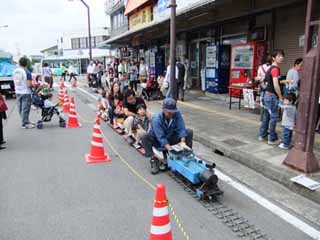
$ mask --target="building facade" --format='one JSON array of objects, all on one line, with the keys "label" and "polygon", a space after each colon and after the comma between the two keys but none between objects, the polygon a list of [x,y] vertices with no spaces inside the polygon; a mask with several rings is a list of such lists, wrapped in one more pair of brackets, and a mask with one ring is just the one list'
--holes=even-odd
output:
[{"label": "building facade", "polygon": [[105,13],[110,17],[111,29],[110,33],[110,37],[114,37],[123,33],[127,31],[128,29],[128,18],[124,15],[125,9],[126,4],[127,6],[127,1],[123,0],[107,0],[105,3]]},{"label": "building facade", "polygon": [[[188,57],[190,64],[190,71],[193,88],[201,88],[201,74],[207,63],[207,48],[212,45],[222,44],[230,45],[253,42],[265,42],[266,52],[278,48],[285,50],[285,61],[281,68],[283,75],[287,72],[296,58],[302,57],[304,44],[304,38],[306,11],[306,0],[247,0],[243,1],[209,0],[177,0],[177,57],[184,55]],[[144,57],[150,65],[161,65],[160,72],[168,63],[169,56],[170,26],[170,11],[167,7],[171,0],[163,0],[153,1],[143,0],[139,1],[129,0],[126,5],[124,15],[128,17],[128,30],[112,37],[105,42],[113,45],[130,49],[128,56],[135,58]],[[320,14],[320,5],[318,5],[315,16]]]},{"label": "building facade", "polygon": [[[86,29],[73,31],[65,32],[60,35],[57,41],[57,45],[51,48],[41,51],[44,55],[43,62],[47,62],[51,67],[55,69],[59,69],[63,65],[68,68],[72,64],[76,70],[80,74],[86,72],[86,68],[89,62],[89,42],[88,33]],[[91,36],[92,58],[95,60],[99,60],[105,64],[110,61],[112,54],[111,50],[107,48],[102,48],[99,46],[109,38],[109,34],[106,28],[93,28],[91,32]]]}]

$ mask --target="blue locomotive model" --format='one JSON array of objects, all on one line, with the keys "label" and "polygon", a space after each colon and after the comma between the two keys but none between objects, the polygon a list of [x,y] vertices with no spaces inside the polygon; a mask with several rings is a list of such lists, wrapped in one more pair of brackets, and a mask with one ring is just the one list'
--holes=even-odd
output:
[{"label": "blue locomotive model", "polygon": [[212,200],[223,193],[219,188],[217,184],[218,182],[218,178],[214,171],[215,165],[214,163],[209,164],[204,162],[196,157],[192,150],[193,149],[184,149],[178,145],[173,146],[173,150],[168,153],[167,160],[168,166],[172,172],[177,173],[191,184],[195,189],[196,197],[199,199],[205,199]]}]

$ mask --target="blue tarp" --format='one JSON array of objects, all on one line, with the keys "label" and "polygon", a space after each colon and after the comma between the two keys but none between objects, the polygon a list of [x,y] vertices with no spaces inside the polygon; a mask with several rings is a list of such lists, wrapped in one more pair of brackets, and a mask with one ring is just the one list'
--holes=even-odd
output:
[{"label": "blue tarp", "polygon": [[5,61],[0,61],[0,77],[8,77],[12,76],[13,72],[16,68],[16,65],[13,64],[9,62]]}]

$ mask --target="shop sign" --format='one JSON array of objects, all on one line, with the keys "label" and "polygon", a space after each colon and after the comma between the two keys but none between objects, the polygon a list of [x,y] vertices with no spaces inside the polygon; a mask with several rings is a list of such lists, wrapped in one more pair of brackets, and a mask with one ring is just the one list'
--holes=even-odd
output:
[{"label": "shop sign", "polygon": [[211,68],[215,68],[216,66],[216,46],[209,46],[207,47],[206,56],[206,67]]},{"label": "shop sign", "polygon": [[150,22],[152,22],[152,11],[151,6],[148,6],[136,12],[129,16],[129,26],[130,30],[142,27],[146,24]]},{"label": "shop sign", "polygon": [[[170,5],[171,0],[158,0],[158,4],[157,5],[154,9],[154,18],[156,21],[160,21],[166,19],[168,19],[170,16],[171,10],[172,9],[167,7]],[[177,8],[177,12],[179,15],[179,12],[186,8],[197,4],[197,3],[201,3],[204,0],[176,0]]]}]

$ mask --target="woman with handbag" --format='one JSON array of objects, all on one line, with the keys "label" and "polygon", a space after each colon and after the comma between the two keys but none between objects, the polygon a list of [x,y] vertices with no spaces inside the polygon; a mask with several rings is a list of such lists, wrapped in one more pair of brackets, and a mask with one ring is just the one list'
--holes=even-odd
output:
[{"label": "woman with handbag", "polygon": [[4,141],[3,134],[3,124],[2,120],[3,120],[7,119],[6,112],[8,108],[5,101],[3,96],[2,96],[0,92],[0,150],[6,149],[4,148],[6,147],[1,146],[7,142]]}]

